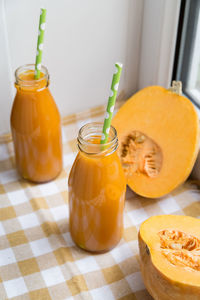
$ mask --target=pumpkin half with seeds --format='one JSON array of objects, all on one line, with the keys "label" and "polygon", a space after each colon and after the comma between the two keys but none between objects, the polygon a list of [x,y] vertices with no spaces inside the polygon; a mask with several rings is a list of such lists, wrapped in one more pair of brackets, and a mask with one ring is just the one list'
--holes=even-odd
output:
[{"label": "pumpkin half with seeds", "polygon": [[140,259],[141,271],[144,282],[147,289],[151,295],[156,300],[200,300],[200,220],[187,216],[163,215],[161,216],[155,216],[148,219],[141,225],[139,233],[139,241]]},{"label": "pumpkin half with seeds", "polygon": [[117,130],[119,145],[118,151],[129,187],[138,194],[147,197],[154,198],[162,196],[170,192],[180,184],[184,182],[189,175],[195,162],[199,147],[199,123],[198,116],[194,107],[189,99],[176,93],[176,84],[174,87],[168,90],[159,86],[153,86],[145,88],[133,95],[119,110],[113,119],[112,124]]}]

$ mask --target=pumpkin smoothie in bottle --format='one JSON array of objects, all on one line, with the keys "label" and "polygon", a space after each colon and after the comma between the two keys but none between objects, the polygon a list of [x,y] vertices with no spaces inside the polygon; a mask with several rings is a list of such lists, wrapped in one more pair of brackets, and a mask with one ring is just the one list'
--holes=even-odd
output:
[{"label": "pumpkin smoothie in bottle", "polygon": [[122,67],[122,63],[116,63],[111,86],[110,96],[108,101],[105,119],[103,124],[99,123],[92,123],[84,125],[80,130],[78,136],[78,145],[79,151],[71,170],[68,183],[69,191],[70,225],[70,230],[72,238],[78,246],[86,250],[94,252],[102,252],[110,250],[120,241],[123,231],[123,215],[126,186],[125,176],[118,156],[116,152],[118,145],[117,131],[111,125],[111,121],[119,83]]},{"label": "pumpkin smoothie in bottle", "polygon": [[78,143],[79,151],[71,170],[68,183],[69,189],[70,226],[71,237],[78,246],[86,250],[94,252],[103,252],[112,249],[121,239],[123,232],[123,215],[126,185],[125,179],[122,167],[116,151],[118,145],[118,141],[116,131],[112,126],[110,130],[110,141],[103,145],[100,142],[102,127],[102,123],[92,123],[84,125],[80,130],[78,137]]},{"label": "pumpkin smoothie in bottle", "polygon": [[26,65],[17,69],[15,73],[15,86],[17,90],[12,109],[11,116],[11,128],[15,151],[16,165],[18,171],[23,178],[36,182],[46,182],[51,180],[59,174],[62,168],[62,148],[61,125],[61,121],[59,112],[55,102],[49,90],[49,75],[47,69],[43,66],[42,66],[39,79],[34,79],[34,65]]}]

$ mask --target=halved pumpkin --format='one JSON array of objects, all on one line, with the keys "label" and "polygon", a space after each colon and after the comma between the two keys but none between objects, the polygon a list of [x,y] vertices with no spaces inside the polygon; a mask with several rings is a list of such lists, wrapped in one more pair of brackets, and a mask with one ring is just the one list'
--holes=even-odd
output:
[{"label": "halved pumpkin", "polygon": [[155,300],[200,300],[200,220],[198,219],[186,216],[166,215],[152,217],[143,222],[140,228],[139,235],[140,262],[142,275],[146,288]]},{"label": "halved pumpkin", "polygon": [[185,97],[159,86],[152,86],[143,89],[131,97],[119,110],[113,119],[112,124],[117,130],[119,142],[119,153],[129,187],[135,192],[140,195],[152,198],[163,196],[171,191],[186,180],[191,171],[196,159],[199,147],[199,122],[197,113],[192,103]]}]

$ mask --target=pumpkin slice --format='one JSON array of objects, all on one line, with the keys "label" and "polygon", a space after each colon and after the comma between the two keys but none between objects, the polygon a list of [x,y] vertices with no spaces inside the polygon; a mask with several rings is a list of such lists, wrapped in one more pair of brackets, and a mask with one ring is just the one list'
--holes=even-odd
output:
[{"label": "pumpkin slice", "polygon": [[135,192],[140,195],[152,198],[163,196],[171,191],[186,180],[191,171],[196,159],[199,147],[199,122],[197,113],[192,103],[186,97],[176,94],[173,90],[168,90],[159,86],[152,86],[143,89],[131,97],[119,110],[113,119],[112,124],[117,130],[119,142],[119,153],[129,187]]},{"label": "pumpkin slice", "polygon": [[200,300],[200,220],[198,219],[186,216],[166,215],[152,217],[143,222],[140,228],[139,235],[140,262],[143,279],[147,289],[155,300]]}]

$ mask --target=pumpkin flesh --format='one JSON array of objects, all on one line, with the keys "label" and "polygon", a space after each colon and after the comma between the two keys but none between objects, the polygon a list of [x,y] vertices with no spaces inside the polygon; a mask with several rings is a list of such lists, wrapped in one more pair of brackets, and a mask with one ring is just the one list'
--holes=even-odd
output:
[{"label": "pumpkin flesh", "polygon": [[[113,119],[112,124],[117,131],[119,142],[119,153],[125,172],[127,183],[132,190],[140,195],[152,198],[163,196],[171,191],[184,181],[189,175],[195,162],[198,151],[199,143],[199,125],[198,116],[192,103],[185,97],[176,94],[168,90],[158,86],[148,87],[140,91],[130,98],[119,110]],[[154,149],[154,155],[151,150],[145,154],[137,148],[144,143],[132,145],[132,148],[127,146],[129,140],[134,134],[138,134],[151,144],[150,150]],[[150,166],[152,170],[156,169],[155,176],[150,175],[140,166],[145,164],[145,159],[148,158],[149,152],[152,156],[150,159]],[[131,152],[135,154],[134,158],[139,157],[137,163],[140,167],[136,166],[135,160],[126,165],[125,158],[130,161],[130,157],[123,157],[128,147],[128,155],[131,156]],[[139,150],[141,155],[137,156]],[[156,161],[158,155],[161,157]]]},{"label": "pumpkin flesh", "polygon": [[139,243],[141,263],[141,270],[144,282],[149,292],[155,300],[191,300],[195,300],[200,299],[200,220],[190,217],[184,216],[164,215],[150,218],[141,225],[139,235]]}]

